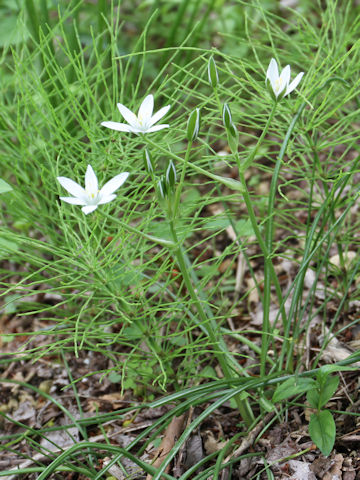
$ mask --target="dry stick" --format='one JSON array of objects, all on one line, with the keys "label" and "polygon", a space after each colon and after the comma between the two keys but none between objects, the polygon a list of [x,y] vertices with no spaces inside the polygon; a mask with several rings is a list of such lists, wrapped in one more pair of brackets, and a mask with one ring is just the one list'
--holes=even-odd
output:
[{"label": "dry stick", "polygon": [[260,432],[264,426],[269,423],[269,422],[275,414],[275,412],[269,412],[264,418],[264,419],[259,422],[254,429],[250,431],[250,432],[244,439],[239,447],[231,454],[225,459],[224,463],[226,463],[234,457],[239,456],[251,446],[252,446],[254,442],[256,437]]}]

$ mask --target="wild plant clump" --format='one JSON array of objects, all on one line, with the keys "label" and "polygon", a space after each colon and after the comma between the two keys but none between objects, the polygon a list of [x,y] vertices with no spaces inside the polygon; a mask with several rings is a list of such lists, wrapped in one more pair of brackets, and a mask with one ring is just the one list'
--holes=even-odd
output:
[{"label": "wild plant clump", "polygon": [[[2,53],[2,134],[0,195],[2,204],[0,234],[3,340],[3,386],[32,392],[34,412],[45,399],[63,413],[70,443],[51,437],[53,425],[28,424],[14,406],[0,405],[7,431],[0,448],[15,461],[13,443],[36,447],[38,457],[25,453],[16,475],[39,474],[39,480],[64,472],[83,478],[126,478],[136,468],[154,478],[217,478],[223,470],[238,476],[242,459],[257,457],[248,478],[275,478],[271,467],[281,463],[259,449],[246,453],[276,422],[281,425],[293,409],[300,409],[309,439],[303,448],[284,456],[283,462],[317,450],[323,456],[335,455],[337,419],[357,399],[352,390],[344,396],[346,378],[352,383],[359,359],[356,344],[343,344],[355,339],[358,326],[358,175],[358,74],[357,13],[332,1],[325,9],[310,6],[289,8],[240,3],[182,1],[175,7],[169,1],[141,5],[148,18],[132,12],[130,4],[102,1],[87,6],[67,1],[56,10],[46,2],[10,5],[7,19],[16,16],[17,36],[0,38]],[[236,425],[225,425],[216,444],[191,462],[181,461],[183,451],[195,437],[205,444],[205,424],[218,415],[236,414]],[[162,414],[126,443],[111,442],[106,422],[120,422],[121,435],[146,409]],[[103,398],[102,388],[116,413],[106,414],[89,398]],[[34,365],[33,376],[10,373],[26,361]],[[59,369],[60,381],[49,372],[44,385],[44,364]],[[63,392],[72,392],[75,405],[65,406]],[[12,465],[3,474],[15,475]],[[21,429],[12,433],[10,424]]]}]

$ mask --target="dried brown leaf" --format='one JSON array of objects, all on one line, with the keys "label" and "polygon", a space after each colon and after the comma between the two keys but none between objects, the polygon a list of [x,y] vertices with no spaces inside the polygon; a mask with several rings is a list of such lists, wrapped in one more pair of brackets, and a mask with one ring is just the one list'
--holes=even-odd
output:
[{"label": "dried brown leaf", "polygon": [[[173,447],[176,441],[181,434],[185,417],[185,415],[181,415],[180,417],[173,417],[165,432],[161,443],[155,455],[155,460],[152,465],[156,468],[160,467],[162,463],[165,459]],[[152,476],[147,474],[147,480],[151,480]],[[167,473],[168,471],[168,467],[165,471]]]}]

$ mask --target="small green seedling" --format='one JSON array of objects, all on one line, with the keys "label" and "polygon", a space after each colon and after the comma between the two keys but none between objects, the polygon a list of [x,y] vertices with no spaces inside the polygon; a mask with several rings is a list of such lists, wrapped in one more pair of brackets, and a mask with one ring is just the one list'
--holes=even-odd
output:
[{"label": "small green seedling", "polygon": [[324,408],[337,390],[339,383],[339,376],[331,376],[331,372],[347,370],[354,370],[354,368],[334,365],[326,365],[319,369],[314,378],[302,377],[291,377],[279,385],[275,391],[272,399],[274,403],[279,402],[296,395],[305,394],[308,403],[311,408],[315,410],[311,415],[309,425],[309,433],[311,438],[315,445],[319,448],[323,455],[328,456],[331,452],[334,445],[336,434],[336,427],[331,411]]}]

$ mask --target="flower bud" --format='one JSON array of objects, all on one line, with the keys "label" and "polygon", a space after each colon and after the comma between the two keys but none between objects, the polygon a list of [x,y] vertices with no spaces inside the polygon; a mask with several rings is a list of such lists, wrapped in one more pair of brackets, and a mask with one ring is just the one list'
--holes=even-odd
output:
[{"label": "flower bud", "polygon": [[209,59],[208,66],[208,77],[210,85],[214,88],[216,88],[218,84],[219,76],[218,78],[218,73],[215,61],[213,57],[213,56]]},{"label": "flower bud", "polygon": [[157,184],[157,188],[158,194],[161,199],[165,199],[167,194],[167,187],[166,182],[164,176],[162,176],[158,182]]},{"label": "flower bud", "polygon": [[233,123],[231,123],[229,127],[230,128],[225,129],[227,130],[227,136],[230,149],[233,154],[235,154],[238,150],[238,142],[239,144],[238,137],[238,133],[237,129]]},{"label": "flower bud", "polygon": [[154,171],[154,168],[153,161],[149,152],[146,147],[143,152],[143,157],[144,167],[147,173],[151,175]]},{"label": "flower bud", "polygon": [[233,124],[231,112],[229,107],[227,103],[224,103],[223,108],[223,113],[222,111],[223,117],[223,123],[226,129],[229,129],[231,124]]},{"label": "flower bud", "polygon": [[172,188],[174,187],[176,180],[176,169],[171,159],[170,161],[167,168],[165,176],[166,185],[166,189],[167,191]]},{"label": "flower bud", "polygon": [[187,138],[189,142],[194,141],[197,137],[199,132],[200,122],[200,110],[201,109],[197,108],[196,109],[192,111],[188,119],[187,126]]}]

